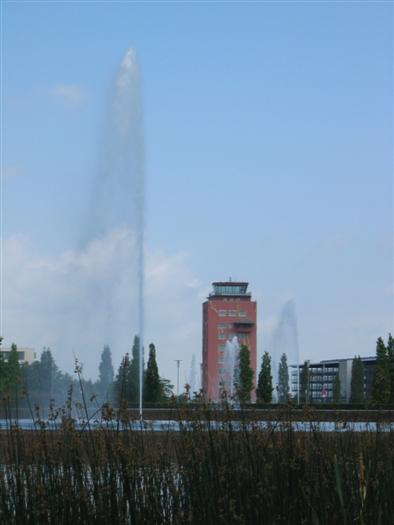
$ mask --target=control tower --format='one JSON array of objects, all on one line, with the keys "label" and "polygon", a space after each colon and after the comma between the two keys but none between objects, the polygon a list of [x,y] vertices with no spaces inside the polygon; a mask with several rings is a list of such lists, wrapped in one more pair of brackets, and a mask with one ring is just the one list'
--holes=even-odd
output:
[{"label": "control tower", "polygon": [[203,305],[203,340],[202,379],[204,396],[207,400],[218,401],[220,396],[219,384],[224,373],[226,341],[232,341],[236,335],[240,347],[243,343],[248,346],[250,353],[250,361],[254,374],[254,385],[256,381],[256,318],[257,306],[256,301],[252,301],[247,282],[235,282],[229,281],[212,283],[213,290]]}]

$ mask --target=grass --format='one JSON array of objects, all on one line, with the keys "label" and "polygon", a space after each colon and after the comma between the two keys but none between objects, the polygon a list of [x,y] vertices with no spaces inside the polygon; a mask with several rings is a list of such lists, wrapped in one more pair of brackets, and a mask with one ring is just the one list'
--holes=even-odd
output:
[{"label": "grass", "polygon": [[68,410],[53,415],[57,430],[47,431],[43,422],[37,421],[37,431],[24,431],[16,426],[9,430],[0,432],[0,522],[10,524],[124,524],[279,524],[394,524],[394,434],[390,432],[354,432],[328,433],[313,429],[309,432],[296,432],[287,423],[261,431],[253,420],[244,421],[235,428],[229,417],[220,430],[210,422],[211,412],[202,410],[189,413],[186,407],[179,418],[191,423],[181,425],[180,432],[131,431],[129,413],[124,410],[113,413],[105,411],[98,430],[76,430]]}]

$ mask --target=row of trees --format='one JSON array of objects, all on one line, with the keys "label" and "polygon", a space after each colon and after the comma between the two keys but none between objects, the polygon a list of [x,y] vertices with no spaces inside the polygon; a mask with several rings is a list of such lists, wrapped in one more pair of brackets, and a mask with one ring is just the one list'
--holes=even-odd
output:
[{"label": "row of trees", "polygon": [[[139,400],[139,365],[140,361],[139,350],[139,339],[136,335],[132,349],[132,358],[127,354],[124,356],[121,363],[112,388],[110,398],[114,403],[119,403],[123,400],[128,402],[135,403]],[[151,403],[158,403],[169,399],[173,394],[172,390],[173,386],[168,380],[160,376],[156,359],[156,352],[155,345],[151,343],[149,346],[149,353],[147,365],[143,375],[143,392],[144,402]]]},{"label": "row of trees", "polygon": [[[359,405],[369,400],[378,405],[394,404],[394,339],[389,333],[387,344],[379,336],[376,347],[376,361],[373,372],[372,388],[366,393],[365,374],[364,366],[360,356],[355,356],[352,363],[352,370],[350,390],[350,403]],[[271,369],[271,358],[266,351],[263,356],[256,390],[257,402],[272,403],[273,383]],[[278,372],[277,395],[279,403],[285,403],[290,399],[289,382],[289,374],[286,354],[282,354],[279,365]],[[311,401],[311,384],[310,361],[305,361],[300,370],[299,385],[300,403],[307,403]],[[341,383],[339,373],[334,376],[332,392],[332,401],[337,404],[342,400],[341,389]]]},{"label": "row of trees", "polygon": [[[39,360],[29,364],[19,364],[17,347],[13,343],[7,361],[0,357],[0,394],[17,399],[26,391],[34,403],[45,406],[51,398],[60,404],[64,403],[71,385],[74,391],[74,399],[79,400],[82,389],[86,397],[96,398],[99,403],[110,402],[117,404],[122,400],[133,403],[139,402],[139,338],[135,336],[130,358],[129,354],[125,354],[115,377],[110,347],[105,346],[101,355],[98,381],[84,380],[79,372],[78,380],[60,371],[54,360],[49,348],[44,349]],[[381,405],[394,403],[394,340],[390,333],[386,345],[381,337],[377,340],[376,353],[376,363],[374,367],[372,386],[366,400],[365,375],[364,365],[359,355],[354,357],[352,367],[350,402],[358,405],[368,400]],[[170,382],[160,376],[156,359],[156,350],[154,344],[150,344],[147,365],[143,373],[143,391],[145,403],[156,403],[168,400],[173,394]],[[250,365],[250,354],[247,345],[241,345],[238,358],[238,370],[234,382],[235,395],[241,404],[250,402],[253,389],[253,371]],[[257,402],[271,403],[274,391],[270,355],[266,351],[263,356],[256,389]],[[279,403],[285,403],[290,399],[289,380],[289,373],[286,354],[282,354],[278,368],[277,399]],[[310,365],[309,361],[305,361],[300,371],[299,386],[300,403],[306,403],[312,401]],[[337,372],[333,382],[332,402],[342,401],[340,376]],[[190,398],[188,385],[185,385],[185,400]]]},{"label": "row of trees", "polygon": [[[127,353],[123,358],[116,375],[114,373],[111,351],[108,345],[104,346],[101,356],[98,379],[94,382],[83,378],[81,365],[76,363],[76,378],[60,371],[49,348],[44,349],[39,359],[30,364],[26,363],[19,364],[18,349],[16,345],[12,344],[7,360],[0,352],[0,397],[9,399],[13,405],[17,402],[22,405],[28,401],[33,405],[47,406],[52,399],[59,405],[64,405],[71,390],[75,401],[82,401],[82,391],[86,399],[96,400],[100,404],[106,402],[117,404],[123,399],[129,402],[137,402],[139,397],[139,338],[135,337],[132,349],[132,359]],[[143,375],[144,402],[160,402],[172,396],[172,386],[168,380],[160,377],[156,360],[156,350],[154,345],[150,343],[148,363]]]}]

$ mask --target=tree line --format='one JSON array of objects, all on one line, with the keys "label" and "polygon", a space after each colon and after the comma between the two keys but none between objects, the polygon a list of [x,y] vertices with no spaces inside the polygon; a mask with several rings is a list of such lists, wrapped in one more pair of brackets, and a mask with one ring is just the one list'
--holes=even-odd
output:
[{"label": "tree line", "polygon": [[[74,400],[78,401],[82,399],[82,395],[101,404],[106,402],[119,406],[122,400],[128,403],[137,403],[139,399],[139,337],[135,336],[131,352],[124,356],[115,375],[113,366],[111,351],[108,345],[104,346],[99,365],[99,376],[96,382],[84,379],[79,368],[78,378],[73,378],[70,374],[64,373],[57,366],[49,348],[44,349],[39,360],[30,363],[19,364],[17,346],[13,343],[7,360],[0,354],[0,396],[15,401],[27,398],[34,404],[45,406],[50,400],[54,400],[59,404],[64,404],[72,390]],[[353,357],[349,401],[353,404],[361,404],[369,402],[379,405],[394,404],[394,340],[390,333],[386,344],[380,336],[376,345],[376,359],[370,391],[366,392],[364,365],[360,356]],[[143,368],[143,403],[164,403],[173,397],[173,386],[169,380],[160,376],[157,363],[155,346],[152,342],[149,346],[147,366]],[[241,345],[238,357],[237,373],[234,379],[235,398],[242,404],[250,403],[253,391],[253,371],[250,364],[250,353],[247,345]],[[272,403],[274,389],[271,362],[271,357],[268,352],[264,352],[256,388],[256,399],[258,403]],[[283,352],[279,363],[276,393],[277,403],[287,403],[291,398],[287,355]],[[299,401],[303,404],[312,402],[310,361],[305,361],[299,370]],[[332,401],[339,404],[342,400],[340,374],[336,373],[333,381]],[[190,393],[190,387],[187,383],[181,397],[183,401],[201,401],[203,397],[202,392]]]},{"label": "tree line", "polygon": [[[394,404],[394,339],[390,333],[386,344],[380,336],[376,345],[376,360],[373,370],[371,389],[366,389],[364,364],[360,356],[355,356],[352,361],[349,403],[354,404],[361,404],[368,402],[378,405]],[[273,399],[273,381],[271,365],[271,358],[268,352],[264,352],[256,390],[257,403],[271,403]],[[286,404],[291,398],[289,386],[289,373],[286,354],[283,353],[279,362],[277,386],[277,402]],[[310,361],[306,360],[300,368],[299,373],[299,401],[303,404],[312,402],[311,378]],[[341,391],[341,382],[339,372],[334,376],[332,392],[332,402],[337,403],[343,402]]]},{"label": "tree line", "polygon": [[[76,377],[61,371],[56,364],[50,349],[45,347],[39,359],[30,363],[19,363],[17,344],[12,343],[7,360],[0,351],[0,397],[7,400],[13,405],[25,406],[28,402],[33,406],[39,406],[44,407],[53,402],[59,405],[64,405],[71,394],[74,401],[82,401],[82,395],[98,404],[107,403],[118,405],[122,399],[131,403],[139,401],[139,338],[135,336],[130,358],[128,352],[123,358],[115,375],[110,347],[105,345],[102,352],[98,369],[99,373],[97,381],[92,381],[83,377],[81,365],[76,361]],[[157,403],[168,400],[173,394],[173,386],[170,381],[160,376],[156,359],[156,349],[152,342],[149,346],[149,358],[143,373],[143,393],[145,402]]]}]

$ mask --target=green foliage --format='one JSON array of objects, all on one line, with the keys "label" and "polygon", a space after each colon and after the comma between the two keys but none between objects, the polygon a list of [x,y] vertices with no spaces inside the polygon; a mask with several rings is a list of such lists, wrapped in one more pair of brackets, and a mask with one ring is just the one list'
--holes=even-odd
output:
[{"label": "green foliage", "polygon": [[261,368],[258,379],[258,385],[256,391],[257,401],[264,403],[270,403],[272,400],[272,393],[273,389],[272,385],[271,364],[271,358],[267,352],[265,352],[262,359],[262,363]]},{"label": "green foliage", "polygon": [[379,337],[377,341],[376,352],[376,363],[374,371],[372,390],[372,399],[374,403],[383,405],[390,403],[391,392],[390,390],[391,384],[390,363],[388,351],[381,337]]},{"label": "green foliage", "polygon": [[144,400],[147,402],[151,402],[153,403],[158,402],[163,398],[162,391],[162,385],[161,383],[156,360],[156,352],[154,344],[151,343],[149,346],[149,355],[147,367],[145,374],[144,393]]},{"label": "green foliage", "polygon": [[283,353],[280,360],[278,372],[278,403],[287,403],[289,399],[289,374],[288,370],[287,357],[285,353]]},{"label": "green foliage", "polygon": [[7,394],[18,395],[18,388],[20,385],[21,377],[21,373],[18,356],[17,346],[14,342],[11,347],[7,363],[5,369],[6,373],[5,380],[5,391]]},{"label": "green foliage", "polygon": [[335,376],[333,386],[333,399],[334,403],[339,403],[341,399],[341,384],[339,374],[338,372]]},{"label": "green foliage", "polygon": [[173,393],[174,386],[170,381],[170,380],[163,378],[160,377],[160,382],[162,395],[164,400],[171,398],[174,394]]},{"label": "green foliage", "polygon": [[46,399],[50,399],[52,397],[54,382],[55,384],[57,373],[58,375],[58,369],[55,364],[50,348],[45,348],[41,355],[40,362],[40,366],[38,371],[39,381],[42,388],[42,393]]},{"label": "green foliage", "polygon": [[351,388],[350,397],[350,403],[355,404],[359,404],[363,403],[365,399],[364,386],[364,367],[360,356],[355,356],[352,362]]},{"label": "green foliage", "polygon": [[4,394],[6,389],[7,371],[7,364],[4,359],[2,354],[0,354],[0,394]]},{"label": "green foliage", "polygon": [[235,383],[235,389],[238,400],[242,404],[250,402],[251,397],[251,393],[253,389],[253,371],[250,365],[250,353],[248,347],[245,345],[241,345],[239,352],[238,362],[239,366],[238,376]]},{"label": "green foliage", "polygon": [[127,353],[123,358],[120,364],[116,378],[114,384],[114,402],[120,406],[125,401],[127,402],[132,401],[131,397],[132,391],[130,383],[130,363],[129,354]]},{"label": "green foliage", "polygon": [[130,389],[130,392],[128,396],[131,402],[138,402],[139,398],[139,367],[140,357],[139,353],[140,349],[140,340],[138,336],[135,336],[133,345],[132,350],[132,359],[130,364],[129,375],[128,389]]},{"label": "green foliage", "polygon": [[309,362],[310,361],[306,360],[303,365],[300,374],[300,399],[302,403],[308,403],[310,399],[310,377]]},{"label": "green foliage", "polygon": [[111,396],[111,392],[112,386],[114,379],[114,372],[112,363],[112,359],[110,347],[107,345],[105,345],[102,352],[99,367],[99,376],[97,388],[98,392],[102,401],[109,401]]},{"label": "green foliage", "polygon": [[394,339],[390,333],[388,337],[387,348],[389,363],[390,388],[390,403],[394,404]]}]

